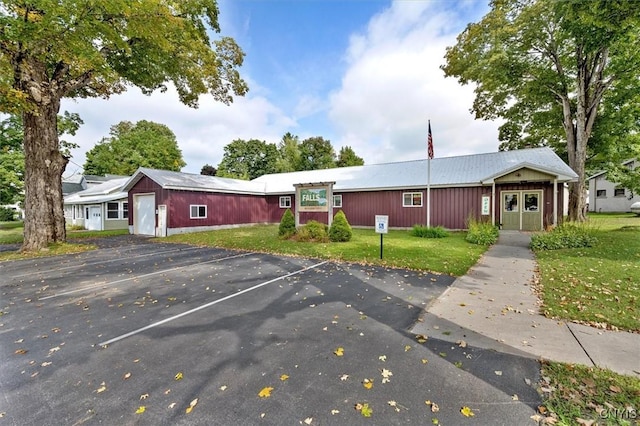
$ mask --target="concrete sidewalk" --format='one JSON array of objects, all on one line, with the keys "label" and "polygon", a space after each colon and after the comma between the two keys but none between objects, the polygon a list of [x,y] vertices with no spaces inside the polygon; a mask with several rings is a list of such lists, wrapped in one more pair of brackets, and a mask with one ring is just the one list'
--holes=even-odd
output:
[{"label": "concrete sidewalk", "polygon": [[468,272],[465,276],[458,278],[447,291],[427,307],[422,322],[417,323],[411,332],[453,342],[463,340],[469,345],[498,351],[548,360],[602,367],[623,374],[640,377],[640,334],[602,330],[569,322],[550,320],[539,313],[539,301],[532,288],[537,266],[532,252],[529,248],[530,234],[514,231],[501,231],[499,239]]}]

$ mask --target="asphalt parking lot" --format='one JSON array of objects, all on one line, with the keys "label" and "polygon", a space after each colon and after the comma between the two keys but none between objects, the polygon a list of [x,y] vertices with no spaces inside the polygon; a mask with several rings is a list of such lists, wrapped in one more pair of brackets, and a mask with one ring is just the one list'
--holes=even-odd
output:
[{"label": "asphalt parking lot", "polygon": [[82,425],[86,424],[213,425],[356,425],[437,424],[448,425],[509,425],[536,424],[531,418],[541,400],[532,385],[538,380],[539,364],[536,360],[448,342],[436,336],[416,336],[409,332],[423,312],[423,308],[454,282],[452,277],[396,269],[160,243],[128,236],[102,241],[100,250],[74,255],[0,263],[0,425]]}]

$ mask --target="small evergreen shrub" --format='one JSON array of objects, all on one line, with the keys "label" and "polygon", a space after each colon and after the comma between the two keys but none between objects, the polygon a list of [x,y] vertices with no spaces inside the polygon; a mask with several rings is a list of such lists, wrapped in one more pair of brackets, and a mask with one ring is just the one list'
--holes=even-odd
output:
[{"label": "small evergreen shrub", "polygon": [[330,241],[337,242],[346,242],[351,240],[353,232],[351,227],[343,211],[339,210],[335,215],[332,222],[331,226],[329,230],[329,237]]},{"label": "small evergreen shrub", "polygon": [[449,234],[447,230],[441,226],[433,227],[429,227],[417,224],[413,226],[411,231],[411,235],[422,238],[446,238]]},{"label": "small evergreen shrub", "polygon": [[531,250],[554,250],[568,248],[574,248],[591,247],[597,243],[597,238],[593,235],[593,231],[585,225],[565,224],[552,229],[551,231],[538,233],[532,235],[530,246]]},{"label": "small evergreen shrub", "polygon": [[294,216],[290,209],[286,209],[281,219],[279,227],[279,236],[285,239],[290,237],[296,233],[295,220]]},{"label": "small evergreen shrub", "polygon": [[298,229],[295,235],[295,239],[298,241],[315,242],[328,242],[327,226],[317,221],[311,220],[303,226]]},{"label": "small evergreen shrub", "polygon": [[471,217],[467,222],[468,232],[465,240],[473,244],[489,246],[493,244],[498,240],[499,234],[498,227],[488,222],[484,222],[478,221]]}]

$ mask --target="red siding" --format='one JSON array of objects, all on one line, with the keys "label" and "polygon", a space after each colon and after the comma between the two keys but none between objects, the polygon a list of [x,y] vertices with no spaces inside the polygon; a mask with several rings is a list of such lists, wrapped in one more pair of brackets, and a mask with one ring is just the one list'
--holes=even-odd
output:
[{"label": "red siding", "polygon": [[[144,175],[129,192],[129,200],[130,206],[129,225],[133,225],[133,195],[143,193],[156,193],[156,205],[166,204],[168,212],[168,229],[202,226],[213,226],[254,223],[279,223],[285,210],[279,207],[279,196],[267,196],[168,190],[164,190]],[[411,190],[373,191],[334,193],[342,195],[342,208],[334,208],[334,214],[339,210],[343,210],[352,226],[374,227],[375,215],[389,215],[389,227],[409,228],[416,224],[426,224],[426,189],[421,191]],[[468,218],[472,216],[480,219],[482,195],[491,195],[491,186],[482,187],[431,188],[431,226],[442,226],[449,229],[465,229]],[[543,189],[543,218],[545,227],[551,224],[553,215],[553,185],[549,183],[496,185],[496,200],[492,204],[497,222],[500,217],[500,191],[509,190],[536,190]],[[403,196],[404,192],[421,192],[423,196],[423,207],[403,207]],[[311,219],[327,224],[327,213],[300,213],[300,223],[304,224]],[[207,217],[203,219],[189,219],[191,204],[207,206]],[[560,220],[563,202],[562,186],[559,186],[557,203]],[[295,214],[295,197],[291,194],[292,210]]]}]

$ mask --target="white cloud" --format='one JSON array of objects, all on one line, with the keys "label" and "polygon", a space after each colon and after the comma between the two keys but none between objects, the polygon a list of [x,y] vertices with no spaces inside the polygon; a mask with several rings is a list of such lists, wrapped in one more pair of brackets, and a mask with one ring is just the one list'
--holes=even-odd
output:
[{"label": "white cloud", "polygon": [[[148,120],[167,125],[175,134],[184,159],[187,164],[183,171],[193,173],[199,173],[203,165],[208,164],[215,166],[221,161],[225,145],[238,138],[245,139],[257,138],[271,142],[279,141],[288,128],[294,127],[296,122],[262,96],[250,96],[236,98],[233,104],[228,106],[214,101],[211,97],[203,96],[198,109],[189,108],[179,103],[176,91],[171,89],[164,93],[155,93],[150,96],[143,95],[138,89],[133,88],[124,94],[106,100],[98,99],[85,99],[77,101],[65,101],[61,109],[79,113],[84,123],[75,137],[64,137],[67,141],[78,143],[81,147],[72,151],[72,162],[80,166],[84,164],[86,152],[104,137],[108,137],[110,127],[122,121],[136,122],[140,120]],[[78,168],[70,163],[65,174],[70,174]]]},{"label": "white cloud", "polygon": [[472,87],[461,87],[454,78],[446,78],[439,67],[443,64],[446,47],[455,43],[455,38],[460,28],[452,23],[458,19],[455,10],[438,10],[435,2],[412,2],[398,1],[372,19],[365,33],[353,35],[345,59],[349,65],[340,88],[331,95],[329,116],[336,127],[339,136],[333,143],[338,146],[350,145],[368,164],[422,158],[426,158],[427,120],[431,119],[436,157],[495,151],[498,145],[496,124],[474,120],[469,110],[474,99]]}]

